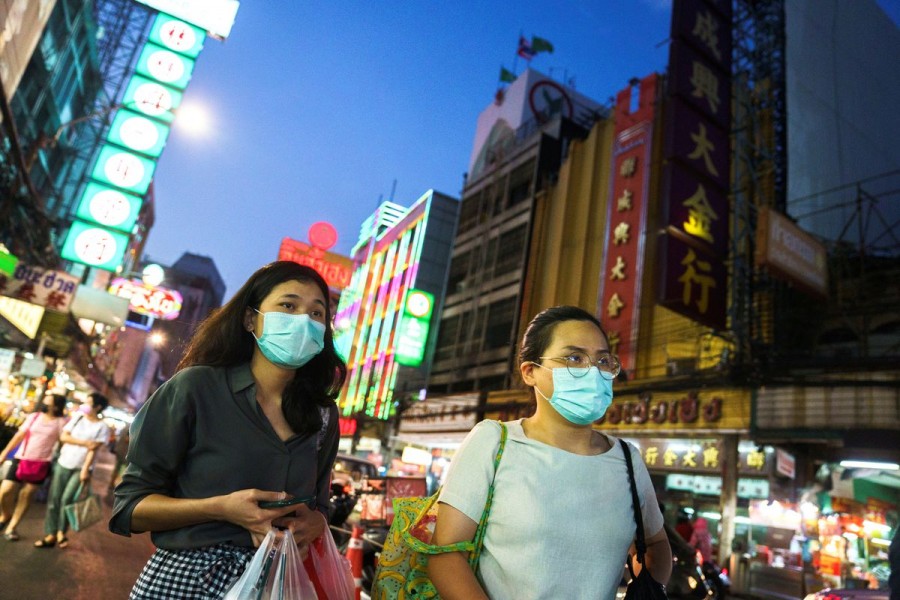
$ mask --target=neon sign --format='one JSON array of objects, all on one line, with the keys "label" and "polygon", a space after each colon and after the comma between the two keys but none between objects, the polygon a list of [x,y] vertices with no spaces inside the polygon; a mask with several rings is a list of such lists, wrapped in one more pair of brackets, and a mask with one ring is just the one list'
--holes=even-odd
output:
[{"label": "neon sign", "polygon": [[109,292],[118,297],[129,299],[129,309],[134,312],[164,320],[173,320],[177,318],[182,307],[183,299],[178,291],[144,284],[141,280],[133,279],[115,278],[110,285]]}]

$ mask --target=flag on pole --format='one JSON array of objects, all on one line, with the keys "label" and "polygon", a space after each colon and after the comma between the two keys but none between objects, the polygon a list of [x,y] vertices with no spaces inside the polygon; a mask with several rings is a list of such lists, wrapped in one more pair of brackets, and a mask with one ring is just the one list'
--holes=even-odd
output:
[{"label": "flag on pole", "polygon": [[530,44],[532,55],[539,54],[537,53],[544,52],[553,53],[554,49],[553,45],[548,40],[541,38],[537,36],[532,36],[531,44]]},{"label": "flag on pole", "polygon": [[526,60],[531,60],[535,54],[528,40],[524,36],[520,36],[519,41],[517,53],[519,56]]},{"label": "flag on pole", "polygon": [[499,78],[500,82],[513,83],[516,79],[516,75],[512,72],[508,70],[504,67],[501,67]]}]

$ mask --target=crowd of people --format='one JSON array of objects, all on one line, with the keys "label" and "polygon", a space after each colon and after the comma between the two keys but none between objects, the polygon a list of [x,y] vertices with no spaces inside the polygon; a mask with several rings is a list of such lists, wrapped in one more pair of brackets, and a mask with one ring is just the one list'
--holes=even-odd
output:
[{"label": "crowd of people", "polygon": [[35,541],[36,548],[67,547],[70,524],[64,507],[73,502],[80,486],[90,481],[98,449],[109,442],[111,436],[110,429],[100,416],[108,404],[107,398],[97,392],[88,395],[75,411],[67,415],[68,397],[48,391],[37,403],[33,411],[25,417],[18,429],[0,453],[0,462],[4,465],[5,473],[0,484],[0,529],[6,541],[15,542],[21,540],[17,528],[31,506],[38,491],[48,483],[44,525],[45,536]]}]

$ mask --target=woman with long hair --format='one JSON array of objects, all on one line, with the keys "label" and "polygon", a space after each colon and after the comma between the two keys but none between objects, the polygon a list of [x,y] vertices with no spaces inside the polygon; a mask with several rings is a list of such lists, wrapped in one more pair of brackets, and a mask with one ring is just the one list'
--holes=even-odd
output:
[{"label": "woman with long hair", "polygon": [[[54,446],[58,441],[66,422],[64,416],[66,404],[65,396],[58,394],[47,394],[43,398],[36,412],[29,415],[0,454],[0,462],[4,459],[14,447],[19,446],[7,475],[0,485],[0,528],[6,541],[16,541],[20,539],[17,527],[29,508],[34,495],[49,475]],[[21,460],[33,461],[40,464],[42,472],[22,479],[17,473]]]},{"label": "woman with long hair", "polygon": [[108,398],[97,392],[91,392],[79,406],[77,414],[67,422],[59,439],[60,443],[59,454],[53,467],[47,502],[47,509],[44,522],[44,537],[34,542],[36,548],[50,548],[55,545],[61,549],[68,547],[69,542],[67,535],[70,523],[65,507],[76,500],[82,486],[90,486],[90,479],[98,449],[109,440],[109,428],[101,417],[101,413],[109,406]]},{"label": "woman with long hair", "polygon": [[149,531],[157,548],[136,582],[130,598],[209,598],[222,596],[230,582],[244,571],[255,549],[273,525],[290,531],[301,549],[325,532],[330,475],[339,442],[338,415],[335,399],[346,376],[346,368],[334,349],[327,282],[313,269],[291,262],[277,261],[257,270],[228,303],[200,325],[173,377],[161,386],[142,407],[131,426],[128,465],[116,492],[110,531],[124,535]]},{"label": "woman with long hair", "polygon": [[[481,422],[472,430],[455,455],[439,499],[439,508],[432,543],[443,546],[473,540],[493,479],[494,493],[476,574],[469,567],[466,552],[449,552],[428,557],[428,574],[442,599],[589,599],[614,598],[636,530],[624,451],[618,440],[592,427],[612,403],[612,382],[621,369],[598,320],[588,312],[573,306],[558,306],[541,311],[529,324],[521,344],[519,372],[526,386],[532,388],[537,407],[533,416],[506,423],[507,439],[496,473],[493,466],[501,431],[495,422]],[[655,580],[666,584],[672,571],[672,558],[652,482],[637,449],[630,448],[648,548],[644,563]]]}]

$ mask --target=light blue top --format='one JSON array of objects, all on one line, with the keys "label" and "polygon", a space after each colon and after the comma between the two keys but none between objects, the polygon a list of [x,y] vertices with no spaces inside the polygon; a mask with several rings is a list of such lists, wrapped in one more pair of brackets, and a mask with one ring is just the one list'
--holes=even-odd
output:
[{"label": "light blue top", "polygon": [[[606,435],[613,449],[599,455],[585,456],[576,454],[527,438],[520,420],[507,423],[508,439],[496,476],[494,497],[478,571],[479,578],[491,600],[568,599],[611,600],[622,577],[627,551],[635,536],[635,526],[627,470],[622,449],[616,438]],[[451,505],[476,522],[480,520],[493,470],[493,460],[499,443],[500,427],[494,422],[481,422],[471,431],[454,457],[439,500]],[[646,537],[662,530],[663,520],[649,475],[638,450],[631,448]]]}]

